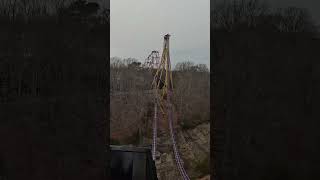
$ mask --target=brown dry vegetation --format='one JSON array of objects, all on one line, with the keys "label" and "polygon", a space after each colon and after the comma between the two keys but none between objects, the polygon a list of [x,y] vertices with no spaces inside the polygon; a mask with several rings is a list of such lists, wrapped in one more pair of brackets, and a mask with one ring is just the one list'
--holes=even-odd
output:
[{"label": "brown dry vegetation", "polygon": [[[127,138],[136,134],[139,130],[145,136],[150,136],[151,132],[153,112],[153,94],[142,92],[145,90],[150,90],[153,77],[152,72],[141,67],[137,60],[131,58],[127,59],[116,58],[112,58],[110,68],[110,86],[112,94],[110,98],[110,102],[111,122],[110,126],[111,132],[111,139],[123,141]],[[209,120],[209,92],[209,72],[205,65],[195,65],[191,62],[177,63],[176,69],[173,71],[174,93],[174,101],[176,116],[178,117],[178,121],[182,128],[191,128],[201,123]]]}]

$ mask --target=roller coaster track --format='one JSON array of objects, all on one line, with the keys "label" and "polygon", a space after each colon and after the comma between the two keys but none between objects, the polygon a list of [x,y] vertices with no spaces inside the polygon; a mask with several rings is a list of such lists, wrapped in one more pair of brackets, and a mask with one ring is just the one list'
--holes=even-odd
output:
[{"label": "roller coaster track", "polygon": [[[173,125],[173,107],[172,103],[173,91],[173,82],[172,78],[171,65],[169,51],[169,39],[170,35],[168,34],[164,36],[164,43],[162,56],[156,73],[152,85],[155,91],[155,100],[156,98],[155,104],[153,132],[152,153],[153,160],[155,160],[155,156],[157,141],[156,143],[157,135],[157,121],[158,113],[157,108],[160,107],[160,113],[162,113],[164,118],[168,119],[171,140],[172,142],[174,155],[176,162],[177,167],[181,175],[184,180],[188,180],[190,179],[187,174],[183,166],[183,162],[179,153],[176,141]],[[160,88],[161,82],[163,86]]]},{"label": "roller coaster track", "polygon": [[[189,178],[183,166],[183,163],[181,158],[177,147],[176,140],[173,128],[173,120],[172,105],[169,101],[168,105],[168,118],[170,131],[172,143],[173,144],[173,148],[176,161],[179,171],[182,176],[184,180],[189,180]],[[170,101],[170,95],[171,97],[172,93],[170,90],[168,93],[168,101],[169,99]]]},{"label": "roller coaster track", "polygon": [[[157,136],[158,122],[158,118],[161,117],[167,120],[169,127],[170,136],[173,148],[173,151],[176,163],[178,169],[180,174],[184,180],[190,180],[183,166],[183,162],[179,153],[174,130],[173,123],[174,115],[172,102],[173,96],[173,84],[171,66],[169,51],[169,39],[170,35],[168,34],[164,36],[164,43],[162,56],[160,62],[159,60],[158,51],[152,51],[151,55],[148,56],[149,61],[146,61],[145,66],[149,66],[150,70],[155,68],[157,70],[152,83],[152,90],[145,90],[137,92],[136,91],[130,92],[111,92],[110,94],[111,98],[117,96],[121,97],[122,96],[136,95],[137,93],[141,93],[144,95],[149,95],[154,96],[155,101],[154,104],[154,112],[152,133],[153,137],[152,144],[152,157],[154,161],[156,158]],[[112,137],[113,136],[124,134],[129,131],[136,127],[139,122],[133,122],[126,128],[112,133]]]},{"label": "roller coaster track", "polygon": [[154,115],[153,130],[153,136],[152,151],[152,157],[154,161],[156,158],[156,148],[157,140],[156,142],[157,138],[157,117],[158,119],[157,115],[158,111],[157,113],[157,105],[155,102],[154,111]]}]

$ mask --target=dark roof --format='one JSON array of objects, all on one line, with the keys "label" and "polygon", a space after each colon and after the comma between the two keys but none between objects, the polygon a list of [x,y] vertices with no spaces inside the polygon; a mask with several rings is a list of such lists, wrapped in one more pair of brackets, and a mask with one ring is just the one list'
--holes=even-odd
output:
[{"label": "dark roof", "polygon": [[155,163],[152,159],[151,153],[151,149],[148,147],[143,147],[123,146],[116,146],[110,145],[111,155],[111,179],[136,180],[157,180],[157,176],[156,172]]}]

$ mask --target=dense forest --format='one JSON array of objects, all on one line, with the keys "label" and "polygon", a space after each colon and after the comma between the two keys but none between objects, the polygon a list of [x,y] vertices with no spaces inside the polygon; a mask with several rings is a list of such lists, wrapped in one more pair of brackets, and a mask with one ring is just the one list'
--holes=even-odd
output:
[{"label": "dense forest", "polygon": [[31,179],[35,180],[66,179],[106,179],[106,149],[108,130],[107,118],[108,96],[109,43],[109,9],[97,3],[90,3],[84,0],[70,0],[66,1],[58,0],[34,0],[30,1],[2,0],[0,4],[0,117],[0,137],[1,141],[0,150],[0,179]]},{"label": "dense forest", "polygon": [[319,108],[317,91],[319,90],[319,51],[320,47],[319,30],[306,9],[291,7],[276,10],[268,8],[267,4],[257,0],[245,0],[241,1],[224,1],[217,3],[211,14],[211,26],[212,42],[211,51],[213,56],[212,83],[213,90],[211,95],[213,104],[211,108],[213,115],[211,126],[212,141],[211,145],[212,159],[212,171],[215,179],[250,179],[254,180],[313,179],[319,177],[315,163],[318,159],[319,141],[316,128],[318,125],[316,108]]}]

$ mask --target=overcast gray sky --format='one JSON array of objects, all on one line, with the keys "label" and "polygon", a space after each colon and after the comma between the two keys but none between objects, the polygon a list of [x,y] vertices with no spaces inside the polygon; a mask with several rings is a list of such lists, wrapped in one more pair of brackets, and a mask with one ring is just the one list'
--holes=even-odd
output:
[{"label": "overcast gray sky", "polygon": [[123,0],[110,0],[111,21],[110,28],[110,35],[111,39],[110,44],[110,53],[111,57],[116,56],[124,58],[131,57],[144,61],[146,57],[150,54],[152,50],[157,50],[162,54],[163,36],[168,33],[171,34],[170,43],[170,54],[173,65],[180,61],[190,60],[196,63],[210,64],[210,0]]}]

